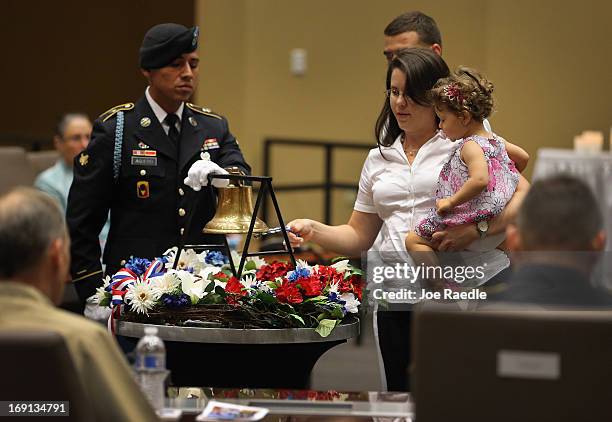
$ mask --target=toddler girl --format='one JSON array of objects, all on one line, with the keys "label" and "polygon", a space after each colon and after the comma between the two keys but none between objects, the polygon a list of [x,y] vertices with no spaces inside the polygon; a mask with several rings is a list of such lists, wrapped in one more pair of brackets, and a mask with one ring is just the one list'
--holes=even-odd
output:
[{"label": "toddler girl", "polygon": [[[436,208],[431,210],[428,216],[418,223],[413,232],[409,233],[405,241],[407,250],[412,253],[433,251],[430,241],[433,233],[452,226],[489,220],[500,213],[514,193],[519,180],[519,174],[517,167],[522,170],[528,159],[528,154],[518,146],[509,143],[495,134],[487,132],[482,122],[491,114],[493,107],[493,85],[476,71],[461,66],[454,74],[438,81],[430,93],[437,114],[440,120],[439,126],[450,141],[458,143],[456,148],[440,172],[436,194]],[[507,149],[515,160],[517,165],[509,159]]]}]

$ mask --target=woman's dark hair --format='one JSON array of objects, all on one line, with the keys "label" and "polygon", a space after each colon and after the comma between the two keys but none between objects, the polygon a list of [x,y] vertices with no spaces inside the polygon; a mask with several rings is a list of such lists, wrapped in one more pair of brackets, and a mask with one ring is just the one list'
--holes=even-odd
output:
[{"label": "woman's dark hair", "polygon": [[[440,56],[429,49],[418,48],[400,50],[390,63],[387,70],[386,83],[387,93],[391,86],[391,76],[394,69],[398,69],[406,75],[406,95],[416,103],[423,106],[430,106],[429,91],[434,86],[438,79],[449,76],[450,72],[448,66]],[[374,132],[379,146],[391,146],[400,134],[402,132],[392,111],[388,97],[387,96],[376,122]]]}]

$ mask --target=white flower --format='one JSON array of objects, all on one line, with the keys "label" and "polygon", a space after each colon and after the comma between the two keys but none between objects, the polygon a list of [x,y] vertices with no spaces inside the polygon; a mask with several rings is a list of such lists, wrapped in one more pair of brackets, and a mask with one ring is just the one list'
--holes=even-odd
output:
[{"label": "white flower", "polygon": [[106,297],[110,295],[111,294],[104,289],[109,286],[111,279],[111,277],[107,275],[103,280],[103,285],[97,288],[96,292],[93,296],[93,303],[96,304],[100,304]]},{"label": "white flower", "polygon": [[176,275],[177,270],[170,270],[162,276],[154,277],[149,279],[149,283],[151,284],[152,288],[156,294],[160,297],[164,294],[168,294],[174,291],[179,286],[180,282],[179,278]]},{"label": "white flower", "polygon": [[345,309],[347,313],[357,313],[358,311],[358,307],[360,304],[359,300],[356,299],[353,293],[343,293],[339,298],[347,303],[344,304],[344,309]]},{"label": "white flower", "polygon": [[148,315],[148,310],[152,309],[156,303],[158,296],[153,290],[151,285],[145,281],[138,280],[133,284],[129,286],[125,298],[126,303],[130,305],[132,309],[138,313],[142,313]]},{"label": "white flower", "polygon": [[338,294],[339,288],[339,281],[333,282],[335,281],[332,281],[329,286],[328,294],[329,293],[334,293]]},{"label": "white flower", "polygon": [[195,281],[195,277],[190,273],[186,271],[177,271],[175,275],[179,278],[181,285],[181,290],[190,297],[192,304],[196,304],[204,295],[204,281],[202,280]]},{"label": "white flower", "polygon": [[[251,274],[256,273],[258,269],[267,264],[265,259],[255,256],[253,257],[246,257],[244,266],[246,267],[249,262],[253,262],[255,266],[255,269],[247,270],[243,270],[242,275]],[[237,271],[240,264],[241,259],[242,255],[233,249],[231,252],[231,258],[233,262]]]},{"label": "white flower", "polygon": [[344,273],[349,267],[349,261],[348,259],[346,260],[342,260],[335,263],[330,266],[336,270],[336,271],[340,273]]},{"label": "white flower", "polygon": [[300,259],[298,259],[296,263],[296,268],[305,268],[309,270],[312,273],[313,268],[309,265],[307,261]]},{"label": "white flower", "polygon": [[182,251],[178,261],[177,269],[182,269],[184,270],[189,268],[193,268],[195,273],[198,273],[202,266],[202,264],[197,253],[192,249],[188,249]]},{"label": "white flower", "polygon": [[255,266],[256,269],[260,269],[262,266],[267,265],[267,263],[264,259],[257,256],[252,256],[254,257],[249,257],[247,258],[247,262],[249,261],[254,262]]}]

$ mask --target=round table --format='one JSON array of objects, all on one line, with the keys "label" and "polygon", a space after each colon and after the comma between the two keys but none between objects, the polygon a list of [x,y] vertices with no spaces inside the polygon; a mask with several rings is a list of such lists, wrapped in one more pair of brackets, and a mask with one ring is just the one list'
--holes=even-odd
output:
[{"label": "round table", "polygon": [[[166,347],[167,369],[171,370],[171,381],[176,386],[193,386],[306,389],[309,385],[310,373],[320,356],[333,347],[359,335],[360,328],[358,320],[336,326],[328,337],[323,338],[311,328],[261,329],[209,328],[157,325],[159,337],[163,339]],[[153,325],[133,322],[119,321],[116,324],[116,334],[134,346],[144,334],[144,328]]]}]

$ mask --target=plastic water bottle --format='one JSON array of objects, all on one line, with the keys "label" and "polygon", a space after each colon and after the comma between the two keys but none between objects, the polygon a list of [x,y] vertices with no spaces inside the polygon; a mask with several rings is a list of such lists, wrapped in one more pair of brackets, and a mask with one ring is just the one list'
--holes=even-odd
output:
[{"label": "plastic water bottle", "polygon": [[137,379],[143,392],[148,398],[152,406],[157,410],[161,410],[164,406],[164,382],[168,372],[166,369],[166,353],[164,344],[161,338],[157,337],[158,329],[155,327],[149,326],[144,328],[145,336],[141,338],[136,347],[136,360],[135,367]]}]

